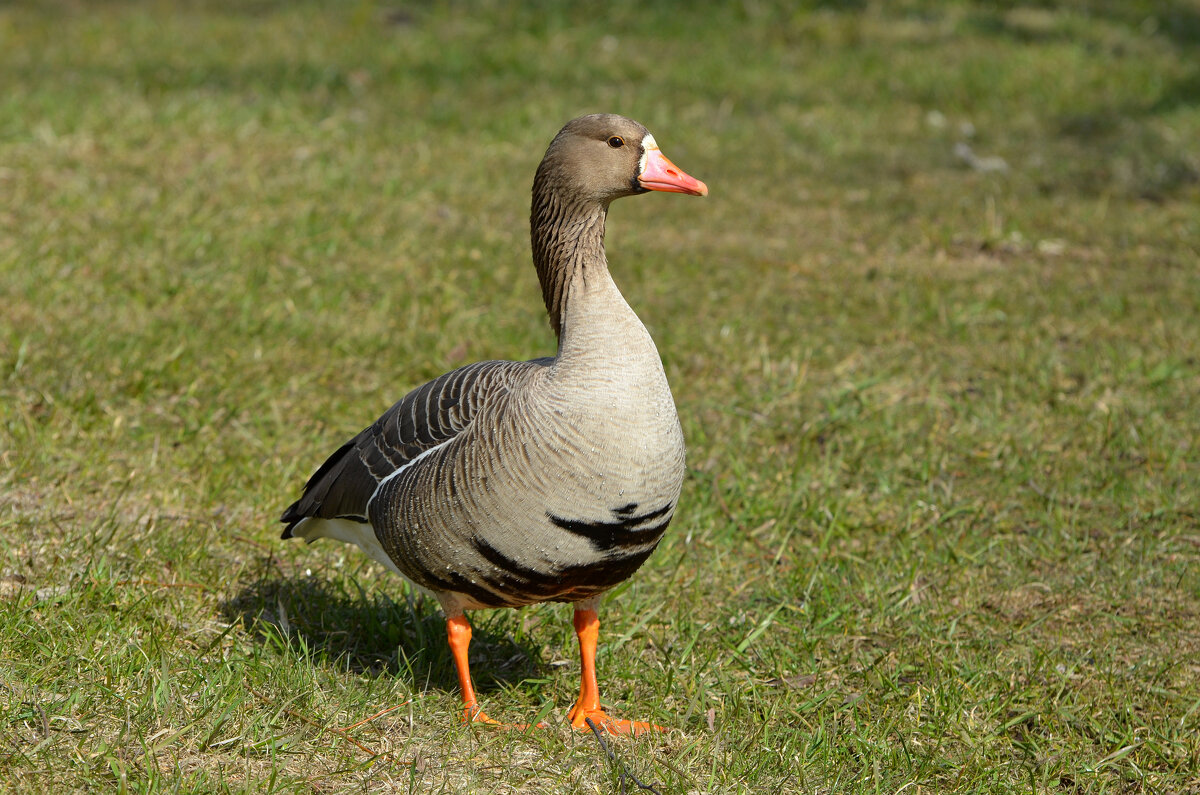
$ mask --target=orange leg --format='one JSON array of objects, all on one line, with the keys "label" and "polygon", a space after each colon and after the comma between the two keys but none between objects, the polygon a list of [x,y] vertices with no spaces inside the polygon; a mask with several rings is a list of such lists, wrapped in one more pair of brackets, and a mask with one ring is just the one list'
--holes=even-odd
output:
[{"label": "orange leg", "polygon": [[447,619],[448,640],[456,668],[463,699],[463,722],[476,722],[498,724],[490,718],[479,708],[469,671],[468,650],[472,634],[471,627],[465,616],[460,614]]},{"label": "orange leg", "polygon": [[581,685],[579,698],[568,716],[573,728],[589,731],[588,719],[598,728],[613,734],[639,734],[651,731],[666,731],[663,727],[644,722],[610,718],[601,708],[596,674],[595,661],[599,630],[598,614],[595,609],[575,609],[574,624],[579,643],[581,659]]},{"label": "orange leg", "polygon": [[[468,658],[468,649],[472,634],[471,627],[465,616],[460,613],[447,619],[447,627],[448,639],[455,665],[463,698],[463,723],[473,722],[527,731],[529,725],[523,724],[510,725],[503,724],[488,717],[479,706],[470,676]],[[545,723],[537,723],[534,728],[545,728]]]}]

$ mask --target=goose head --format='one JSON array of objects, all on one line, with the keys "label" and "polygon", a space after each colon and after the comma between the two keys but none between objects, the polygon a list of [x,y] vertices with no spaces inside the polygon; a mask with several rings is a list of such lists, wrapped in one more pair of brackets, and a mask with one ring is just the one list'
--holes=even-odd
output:
[{"label": "goose head", "polygon": [[593,114],[574,119],[563,127],[550,144],[535,178],[535,194],[541,189],[564,193],[577,201],[594,202],[606,207],[613,199],[654,191],[673,192],[705,197],[708,192],[706,185],[682,171],[663,155],[651,133],[637,121],[613,114]]}]

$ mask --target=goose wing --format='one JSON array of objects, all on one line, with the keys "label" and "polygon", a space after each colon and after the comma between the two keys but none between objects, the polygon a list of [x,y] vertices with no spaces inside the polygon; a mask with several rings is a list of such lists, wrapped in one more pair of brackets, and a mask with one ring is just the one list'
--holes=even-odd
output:
[{"label": "goose wing", "polygon": [[302,496],[284,511],[280,520],[287,525],[281,537],[290,539],[294,527],[305,518],[367,520],[367,506],[381,481],[425,452],[457,436],[467,428],[482,407],[496,401],[504,400],[513,387],[525,381],[533,371],[549,364],[550,358],[524,362],[488,361],[468,365],[445,374],[413,390],[387,410],[378,420],[347,442],[328,458],[306,483]]}]

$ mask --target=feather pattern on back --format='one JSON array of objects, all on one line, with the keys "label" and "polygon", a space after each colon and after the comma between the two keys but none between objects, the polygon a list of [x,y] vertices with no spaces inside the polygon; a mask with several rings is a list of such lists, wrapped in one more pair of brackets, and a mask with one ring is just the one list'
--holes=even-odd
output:
[{"label": "feather pattern on back", "polygon": [[482,405],[502,400],[513,384],[527,378],[530,370],[548,365],[550,359],[544,358],[528,362],[486,361],[465,366],[443,375],[413,390],[392,406],[370,426],[339,448],[308,480],[302,496],[283,513],[281,520],[287,524],[282,537],[290,538],[296,525],[308,517],[327,519],[342,518],[366,523],[368,504],[383,480],[424,453],[462,433]]}]

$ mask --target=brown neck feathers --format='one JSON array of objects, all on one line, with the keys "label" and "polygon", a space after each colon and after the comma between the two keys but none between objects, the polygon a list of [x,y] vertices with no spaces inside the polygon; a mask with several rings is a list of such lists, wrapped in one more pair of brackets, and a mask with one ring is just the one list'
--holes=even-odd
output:
[{"label": "brown neck feathers", "polygon": [[571,285],[578,280],[587,278],[589,269],[598,272],[607,269],[607,264],[603,244],[607,206],[597,201],[574,198],[554,178],[544,162],[534,180],[531,216],[531,240],[533,256],[551,326],[557,335],[561,335],[563,318],[570,296]]}]

